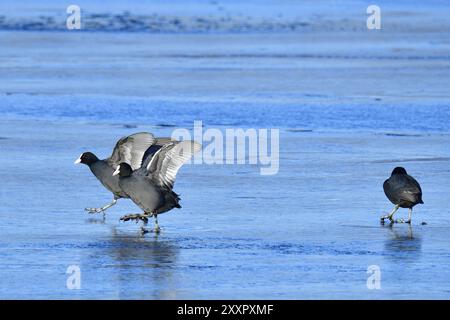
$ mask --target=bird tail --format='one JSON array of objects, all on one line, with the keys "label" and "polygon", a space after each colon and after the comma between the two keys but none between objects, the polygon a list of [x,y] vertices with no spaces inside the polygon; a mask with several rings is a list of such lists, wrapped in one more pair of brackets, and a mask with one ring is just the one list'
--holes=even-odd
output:
[{"label": "bird tail", "polygon": [[171,190],[171,194],[170,195],[172,199],[171,199],[173,202],[173,206],[176,208],[181,208],[181,204],[180,206],[179,201],[182,199],[180,199],[179,195],[172,191]]},{"label": "bird tail", "polygon": [[167,192],[165,195],[165,199],[164,204],[163,206],[158,208],[157,210],[157,214],[160,214],[168,211],[174,208],[181,208],[181,206],[179,203],[180,199],[178,195],[175,192],[171,191],[172,192]]}]

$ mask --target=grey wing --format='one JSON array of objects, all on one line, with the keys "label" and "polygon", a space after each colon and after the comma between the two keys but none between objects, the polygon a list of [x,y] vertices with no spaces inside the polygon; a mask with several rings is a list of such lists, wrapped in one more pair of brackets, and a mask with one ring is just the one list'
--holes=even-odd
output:
[{"label": "grey wing", "polygon": [[148,148],[145,152],[142,158],[142,163],[140,171],[142,171],[146,173],[146,168],[154,155],[164,144],[174,141],[178,141],[177,140],[173,140],[169,137],[158,137],[153,145]]},{"label": "grey wing", "polygon": [[155,184],[167,189],[171,190],[173,187],[177,173],[181,166],[191,158],[196,153],[201,150],[201,145],[195,141],[187,140],[182,142],[174,141],[165,144],[162,148],[157,151],[148,164],[146,168],[147,170],[147,175],[151,177]]},{"label": "grey wing", "polygon": [[143,155],[148,148],[155,143],[156,139],[151,133],[144,132],[138,133],[122,138],[117,142],[112,154],[110,158],[107,160],[109,165],[115,168],[122,162],[128,163],[132,168],[134,170],[138,169],[141,165]]}]

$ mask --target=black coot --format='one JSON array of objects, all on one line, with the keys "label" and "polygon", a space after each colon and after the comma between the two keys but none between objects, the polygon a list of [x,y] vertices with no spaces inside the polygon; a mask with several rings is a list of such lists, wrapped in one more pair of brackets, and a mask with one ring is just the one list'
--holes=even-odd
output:
[{"label": "black coot", "polygon": [[[101,160],[91,152],[84,152],[75,162],[75,164],[86,164],[99,181],[101,182],[106,189],[113,193],[113,201],[105,206],[98,208],[86,208],[85,210],[90,213],[103,212],[112,206],[116,204],[117,200],[121,198],[128,198],[127,194],[120,189],[118,177],[113,176],[113,173],[121,162],[125,162],[130,164],[133,169],[137,169],[140,168],[145,153],[151,146],[158,143],[158,139],[154,137],[152,133],[142,132],[143,133],[138,133],[122,138],[117,142],[112,154],[108,159]],[[163,142],[167,142],[168,138],[162,138]]]},{"label": "black coot", "polygon": [[389,219],[392,223],[394,221],[393,216],[399,208],[409,208],[409,217],[407,221],[404,221],[403,219],[395,221],[396,222],[402,222],[411,223],[412,209],[418,204],[423,204],[422,197],[422,190],[418,182],[414,178],[407,174],[406,170],[402,167],[398,167],[393,170],[390,178],[385,181],[383,187],[385,193],[388,198],[395,206],[393,210],[389,215],[380,218],[383,223],[385,219]]},{"label": "black coot", "polygon": [[[121,163],[113,175],[119,175],[119,186],[132,200],[136,204],[143,210],[143,214],[130,214],[122,217],[121,220],[125,221],[132,220],[142,220],[146,226],[149,217],[155,217],[155,233],[160,231],[157,219],[157,215],[168,211],[174,208],[182,208],[179,204],[180,199],[176,193],[172,191],[176,176],[178,171],[182,165],[201,149],[201,145],[193,141],[170,141],[157,150],[151,157],[146,159],[140,169],[133,171],[132,167],[126,163]],[[142,227],[142,232],[144,233],[148,231]]]}]

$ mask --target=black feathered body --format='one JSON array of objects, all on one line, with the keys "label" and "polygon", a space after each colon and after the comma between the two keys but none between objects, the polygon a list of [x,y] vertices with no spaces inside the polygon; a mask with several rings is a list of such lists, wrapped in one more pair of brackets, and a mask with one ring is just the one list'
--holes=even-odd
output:
[{"label": "black feathered body", "polygon": [[385,194],[388,198],[393,204],[398,205],[403,208],[413,208],[415,205],[423,203],[422,198],[422,191],[420,186],[418,182],[412,177],[407,174],[393,174],[390,178],[385,181],[383,186]]},{"label": "black feathered body", "polygon": [[169,138],[159,138],[157,143],[147,149],[142,158],[141,167],[134,170],[129,164],[124,162],[119,165],[118,171],[120,188],[147,214],[160,214],[169,211],[174,208],[182,208],[179,204],[180,198],[173,190],[176,175],[181,166],[197,152],[201,149],[201,145],[194,141],[186,140],[181,142],[173,140]]},{"label": "black feathered body", "polygon": [[119,185],[121,189],[125,191],[130,198],[146,213],[153,213],[160,214],[168,211],[174,208],[180,208],[179,201],[180,200],[177,194],[170,190],[166,190],[154,184],[150,178],[146,176],[138,174],[136,172],[129,176],[119,178]]},{"label": "black feathered body", "polygon": [[[115,199],[124,198],[128,198],[128,196],[119,186],[119,176],[112,176],[118,165],[123,162],[128,163],[134,170],[139,168],[141,164],[143,155],[144,155],[147,149],[157,142],[157,139],[150,133],[144,132],[140,132],[121,138],[116,144],[110,157],[101,161],[91,152],[84,152],[75,163],[81,163],[89,166],[91,171],[107,190],[113,193]],[[161,138],[165,141],[166,138]]]},{"label": "black feathered body", "polygon": [[124,198],[128,198],[128,195],[123,191],[119,185],[119,176],[113,176],[114,169],[110,166],[106,160],[99,160],[89,165],[90,170],[103,185],[107,189],[114,194],[115,199]]}]

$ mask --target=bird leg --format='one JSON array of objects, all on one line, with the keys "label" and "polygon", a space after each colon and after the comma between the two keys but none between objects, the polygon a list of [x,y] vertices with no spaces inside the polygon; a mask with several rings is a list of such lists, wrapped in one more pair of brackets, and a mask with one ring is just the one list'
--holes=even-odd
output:
[{"label": "bird leg", "polygon": [[[150,215],[153,215],[155,219],[155,227],[153,231],[156,234],[154,235],[158,235],[159,234],[161,230],[158,224],[157,215],[158,214],[154,213]],[[145,228],[146,225],[147,227],[148,221],[149,220],[145,220],[143,223],[143,226],[141,226],[141,236],[142,236],[149,232],[148,229]]]},{"label": "bird leg", "polygon": [[113,199],[113,201],[100,208],[85,208],[86,211],[91,214],[103,212],[109,208],[113,206],[117,203],[117,199]]},{"label": "bird leg", "polygon": [[413,209],[411,207],[409,210],[409,214],[407,223],[411,224],[412,217],[412,213]]},{"label": "bird leg", "polygon": [[410,207],[409,212],[408,220],[406,221],[403,219],[397,219],[396,222],[399,223],[404,223],[411,224],[412,212],[412,207],[411,209]]},{"label": "bird leg", "polygon": [[148,218],[147,220],[143,220],[143,223],[140,229],[140,235],[143,236],[147,233],[149,232],[147,228],[144,227],[146,227],[148,223]]},{"label": "bird leg", "polygon": [[383,224],[385,219],[389,219],[392,224],[394,222],[393,217],[393,215],[397,212],[400,207],[399,205],[396,205],[390,214],[386,216],[382,216],[381,219],[381,224],[382,222]]},{"label": "bird leg", "polygon": [[409,208],[408,219],[408,220],[404,222],[407,223],[411,224],[412,210],[412,208]]},{"label": "bird leg", "polygon": [[141,234],[143,235],[149,231],[144,227],[148,225],[148,218],[153,216],[155,219],[155,227],[153,231],[154,232],[158,234],[161,230],[158,224],[157,215],[156,213],[144,213],[142,214],[129,214],[121,217],[120,220],[123,221],[136,220],[136,223],[140,221],[143,221],[143,225],[141,228]]},{"label": "bird leg", "polygon": [[155,214],[157,213],[153,214],[155,219],[155,225],[154,232],[156,233],[160,233],[161,230],[158,224],[157,214]]}]

